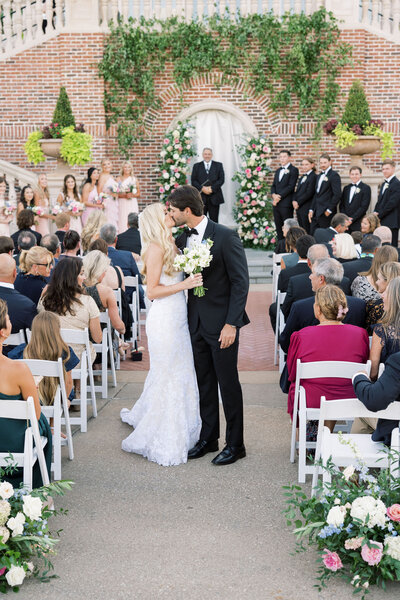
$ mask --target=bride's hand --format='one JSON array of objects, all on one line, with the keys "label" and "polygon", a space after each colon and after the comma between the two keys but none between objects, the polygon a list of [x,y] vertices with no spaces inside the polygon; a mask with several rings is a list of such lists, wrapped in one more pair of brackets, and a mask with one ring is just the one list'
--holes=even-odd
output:
[{"label": "bride's hand", "polygon": [[184,288],[182,289],[187,289],[187,290],[195,288],[203,285],[203,280],[201,272],[200,274],[191,275],[184,280]]}]

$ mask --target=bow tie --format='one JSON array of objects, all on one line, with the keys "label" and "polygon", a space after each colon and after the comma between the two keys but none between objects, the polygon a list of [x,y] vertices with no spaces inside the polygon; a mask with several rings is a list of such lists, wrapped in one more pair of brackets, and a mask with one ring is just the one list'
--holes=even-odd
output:
[{"label": "bow tie", "polygon": [[390,183],[388,179],[385,179],[385,183],[389,184]]},{"label": "bow tie", "polygon": [[355,188],[357,187],[357,184],[352,184],[352,187]]},{"label": "bow tie", "polygon": [[187,237],[190,237],[192,235],[198,235],[198,233],[197,229],[193,228],[192,229],[188,229],[186,233]]}]

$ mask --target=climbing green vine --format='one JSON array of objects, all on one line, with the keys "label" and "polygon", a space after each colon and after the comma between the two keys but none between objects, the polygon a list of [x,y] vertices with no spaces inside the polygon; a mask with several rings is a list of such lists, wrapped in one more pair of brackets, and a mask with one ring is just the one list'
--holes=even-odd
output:
[{"label": "climbing green vine", "polygon": [[234,85],[243,82],[248,93],[269,94],[271,109],[280,112],[295,111],[300,122],[310,118],[319,125],[332,114],[337,103],[340,89],[336,80],[342,67],[351,62],[351,46],[340,40],[340,32],[334,15],[321,9],[310,15],[289,13],[280,18],[270,13],[234,17],[228,13],[214,16],[208,20],[186,22],[174,17],[164,20],[121,21],[111,25],[110,35],[106,38],[103,57],[99,65],[99,73],[106,83],[104,101],[108,126],[116,125],[120,150],[127,156],[133,142],[145,136],[145,113],[150,109],[156,110],[160,105],[156,84],[160,75],[169,71],[181,92],[193,77],[215,70],[221,73],[223,83]]}]

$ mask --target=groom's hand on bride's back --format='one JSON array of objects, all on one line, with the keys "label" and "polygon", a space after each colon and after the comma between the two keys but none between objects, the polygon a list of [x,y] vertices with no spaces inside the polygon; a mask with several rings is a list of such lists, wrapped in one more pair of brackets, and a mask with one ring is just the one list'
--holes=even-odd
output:
[{"label": "groom's hand on bride's back", "polygon": [[228,324],[225,324],[220,334],[219,340],[221,349],[225,349],[232,345],[234,342],[236,338],[236,327],[233,326]]}]

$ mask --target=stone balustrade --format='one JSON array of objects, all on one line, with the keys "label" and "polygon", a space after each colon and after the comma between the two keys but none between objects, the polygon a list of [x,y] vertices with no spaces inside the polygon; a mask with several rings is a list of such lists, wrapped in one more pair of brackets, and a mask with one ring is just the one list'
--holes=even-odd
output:
[{"label": "stone balustrade", "polygon": [[176,14],[188,20],[196,18],[205,19],[217,12],[221,14],[228,8],[233,18],[239,10],[241,14],[262,13],[270,11],[277,15],[281,15],[286,12],[304,12],[309,15],[321,6],[333,12],[337,18],[341,20],[341,28],[363,28],[395,42],[400,42],[400,0],[326,0],[322,1],[314,0],[0,0],[0,59],[6,59],[26,49],[39,44],[62,32],[75,33],[108,31],[110,19],[115,21],[120,17],[137,19],[141,17],[165,19]]},{"label": "stone balustrade", "polygon": [[17,189],[21,189],[26,185],[30,185],[33,187],[37,185],[37,175],[31,171],[24,169],[6,161],[0,159],[0,176],[5,176],[8,187],[8,197],[10,201],[15,204],[17,203]]}]

